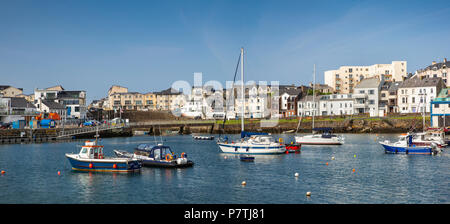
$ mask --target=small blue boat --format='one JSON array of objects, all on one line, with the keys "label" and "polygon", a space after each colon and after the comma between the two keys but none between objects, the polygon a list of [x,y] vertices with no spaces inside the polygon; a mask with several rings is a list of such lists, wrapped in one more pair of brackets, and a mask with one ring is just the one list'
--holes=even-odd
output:
[{"label": "small blue boat", "polygon": [[97,140],[95,141],[86,141],[84,146],[82,146],[80,152],[77,154],[72,154],[68,153],[66,155],[71,165],[73,170],[81,171],[98,172],[129,172],[140,171],[142,166],[139,161],[135,159],[125,158],[109,157],[105,157],[103,153],[103,146],[97,144]]},{"label": "small blue boat", "polygon": [[400,153],[407,154],[425,154],[429,155],[438,153],[440,150],[436,147],[438,146],[434,144],[427,146],[416,146],[413,142],[413,135],[409,134],[400,137],[399,141],[395,142],[383,141],[385,142],[379,142],[383,147],[385,149],[385,153],[392,153],[396,154]]},{"label": "small blue boat", "polygon": [[255,158],[255,157],[247,155],[241,155],[240,158],[241,161],[248,162],[253,162]]}]

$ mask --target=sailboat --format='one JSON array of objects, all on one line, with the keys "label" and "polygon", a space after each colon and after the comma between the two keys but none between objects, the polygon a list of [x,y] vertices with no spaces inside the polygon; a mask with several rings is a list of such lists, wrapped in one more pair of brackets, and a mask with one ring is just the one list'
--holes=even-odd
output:
[{"label": "sailboat", "polygon": [[[344,143],[344,138],[341,136],[335,135],[331,133],[331,128],[315,128],[314,125],[314,119],[316,106],[315,101],[315,87],[316,85],[315,80],[316,72],[315,63],[314,66],[314,71],[313,92],[313,108],[314,108],[312,112],[312,126],[313,134],[311,135],[299,136],[295,136],[295,139],[296,143],[307,145],[340,145]],[[314,132],[319,132],[322,131],[322,133],[315,134],[317,133]]]},{"label": "sailboat", "polygon": [[[240,60],[241,66],[241,82],[242,80],[241,99],[242,106],[241,113],[241,138],[237,141],[230,141],[226,138],[223,140],[219,140],[217,143],[222,152],[226,153],[241,154],[278,154],[285,153],[286,149],[284,144],[276,142],[275,141],[272,136],[268,135],[268,133],[257,133],[245,132],[244,127],[245,103],[244,99],[245,95],[244,87],[244,68],[243,64],[244,60],[244,50],[245,49],[241,48]],[[231,91],[234,93],[234,86]],[[237,74],[237,67],[236,72]]]}]

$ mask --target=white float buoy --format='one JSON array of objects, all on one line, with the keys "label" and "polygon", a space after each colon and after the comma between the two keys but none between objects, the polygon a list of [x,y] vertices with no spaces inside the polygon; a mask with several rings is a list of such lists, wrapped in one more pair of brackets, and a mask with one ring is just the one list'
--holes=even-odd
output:
[{"label": "white float buoy", "polygon": [[309,197],[311,196],[311,192],[306,192],[306,196]]},{"label": "white float buoy", "polygon": [[246,185],[246,181],[244,181],[240,184],[242,185]]},{"label": "white float buoy", "polygon": [[335,157],[330,158],[333,160],[335,160]]},{"label": "white float buoy", "polygon": [[295,175],[294,173],[295,177],[299,177],[299,173],[295,173]]}]

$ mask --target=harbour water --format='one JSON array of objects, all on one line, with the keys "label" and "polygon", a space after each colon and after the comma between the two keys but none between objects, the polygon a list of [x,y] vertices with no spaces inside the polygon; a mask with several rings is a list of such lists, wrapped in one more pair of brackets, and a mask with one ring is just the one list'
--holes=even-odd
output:
[{"label": "harbour water", "polygon": [[[194,140],[188,135],[163,137],[164,144],[169,145],[178,155],[184,152],[195,162],[194,167],[178,169],[144,168],[139,173],[127,174],[78,172],[72,170],[64,153],[77,152],[82,141],[58,143],[0,145],[0,169],[6,172],[0,175],[0,203],[7,204],[37,203],[42,204],[52,203],[61,204],[121,203],[144,204],[207,204],[212,203],[255,204],[347,204],[351,203],[372,204],[446,204],[450,202],[450,154],[447,150],[437,156],[423,155],[403,155],[385,154],[377,140],[396,140],[398,135],[352,134],[345,134],[345,144],[341,146],[302,146],[301,153],[264,156],[255,156],[254,162],[242,162],[237,155],[223,154],[214,141],[204,141]],[[102,139],[101,144],[105,146],[104,153],[113,155],[112,149],[131,150],[140,143],[154,143],[154,136],[136,136],[132,137]],[[293,139],[293,135],[274,135],[275,138]],[[312,192],[310,197],[305,196],[305,192]],[[230,139],[239,135],[229,135]],[[245,186],[241,185],[242,181],[246,182]]]}]

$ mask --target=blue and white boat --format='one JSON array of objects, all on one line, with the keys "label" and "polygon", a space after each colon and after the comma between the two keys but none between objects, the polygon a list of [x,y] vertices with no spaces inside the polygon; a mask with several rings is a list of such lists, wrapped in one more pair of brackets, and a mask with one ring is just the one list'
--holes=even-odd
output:
[{"label": "blue and white boat", "polygon": [[[278,154],[285,153],[286,150],[285,145],[274,141],[274,139],[270,136],[264,136],[268,133],[249,133],[244,131],[245,106],[241,105],[241,139],[234,141],[229,142],[227,138],[223,140],[219,139],[217,143],[221,151],[225,153],[244,154]],[[244,58],[244,50],[245,49],[241,48],[240,60],[241,66],[241,77],[242,83],[241,94],[241,98],[240,102],[245,102],[244,97],[244,72],[243,68]],[[236,77],[238,67],[236,67],[236,71],[235,76]],[[234,86],[232,86],[231,90],[234,90]],[[224,125],[226,120],[224,119]]]},{"label": "blue and white boat", "polygon": [[413,144],[413,139],[414,135],[408,134],[404,136],[401,136],[399,140],[396,142],[391,142],[387,140],[383,142],[379,142],[383,147],[385,149],[385,153],[392,153],[396,154],[400,153],[407,154],[425,154],[429,155],[438,153],[440,151],[436,144],[432,144],[427,146],[420,146]]},{"label": "blue and white boat", "polygon": [[275,142],[272,136],[270,136],[266,133],[257,133],[241,132],[241,139],[236,142],[233,141],[229,142],[227,138],[223,141],[217,143],[219,147],[224,153],[243,154],[280,154],[285,153],[286,149],[285,145],[281,143]]},{"label": "blue and white boat", "polygon": [[138,160],[129,158],[105,157],[103,151],[103,145],[97,145],[97,140],[94,141],[86,141],[84,146],[82,146],[80,152],[77,154],[73,154],[69,153],[65,154],[69,161],[71,165],[73,170],[81,171],[98,172],[129,172],[140,171],[142,166]]}]

